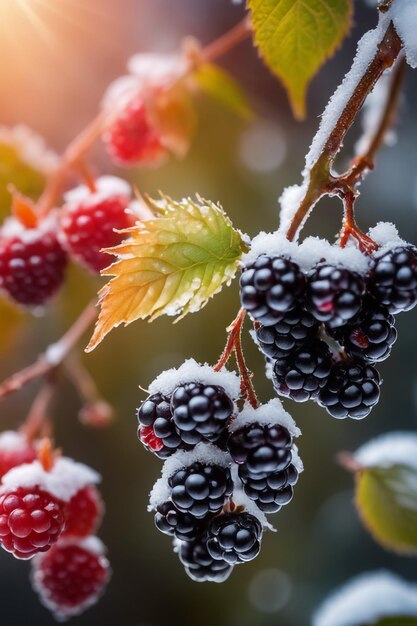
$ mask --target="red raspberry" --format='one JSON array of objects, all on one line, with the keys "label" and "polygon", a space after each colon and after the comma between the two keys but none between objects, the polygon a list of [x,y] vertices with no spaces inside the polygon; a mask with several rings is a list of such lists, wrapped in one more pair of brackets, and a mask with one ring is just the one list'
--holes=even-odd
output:
[{"label": "red raspberry", "polygon": [[115,258],[100,250],[119,245],[125,237],[114,230],[122,230],[133,226],[137,218],[129,206],[131,202],[131,193],[129,185],[120,179],[113,177],[101,177],[96,182],[96,192],[92,193],[86,187],[82,186],[66,194],[66,203],[61,220],[61,239],[64,246],[75,260],[89,269],[96,273],[112,263]]},{"label": "red raspberry", "polygon": [[48,218],[42,221],[36,226],[32,228],[26,228],[15,218],[8,218],[0,233],[0,288],[4,289],[17,303],[27,306],[36,306],[43,305],[57,290],[62,284],[67,263],[67,256],[57,237],[55,220]]},{"label": "red raspberry", "polygon": [[6,551],[11,552],[17,559],[30,559],[37,553],[47,551],[59,538],[63,530],[65,522],[64,513],[64,503],[56,499],[48,493],[35,487],[28,488],[22,487],[17,487],[0,495],[0,544]]},{"label": "red raspberry", "polygon": [[98,491],[94,485],[89,485],[77,492],[68,503],[65,510],[66,522],[64,535],[71,535],[79,537],[86,537],[94,533],[100,524],[103,514],[104,506],[102,500]]},{"label": "red raspberry", "polygon": [[64,540],[52,548],[47,554],[39,555],[33,560],[32,579],[32,584],[35,590],[39,594],[41,601],[54,615],[57,620],[62,621],[81,613],[96,602],[103,591],[110,578],[110,567],[107,559],[103,556],[104,548],[99,540],[93,536],[81,542]]},{"label": "red raspberry", "polygon": [[12,468],[26,463],[30,463],[35,460],[37,454],[34,446],[30,443],[24,435],[15,431],[6,431],[0,434],[0,478],[6,474]]}]

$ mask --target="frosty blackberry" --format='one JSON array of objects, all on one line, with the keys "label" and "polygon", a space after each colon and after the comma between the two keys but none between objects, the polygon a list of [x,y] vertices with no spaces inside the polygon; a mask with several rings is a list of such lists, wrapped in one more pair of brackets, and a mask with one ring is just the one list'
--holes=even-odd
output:
[{"label": "frosty blackberry", "polygon": [[208,529],[207,548],[210,555],[216,560],[225,561],[231,565],[242,563],[252,560],[259,554],[262,537],[262,526],[258,519],[249,513],[244,512],[242,513],[228,513],[215,517],[210,523]]},{"label": "frosty blackberry", "polygon": [[176,451],[180,446],[185,448],[172,420],[172,414],[170,404],[170,399],[162,394],[158,393],[150,396],[144,401],[138,410],[137,415],[139,423],[138,436],[140,440],[146,448],[160,458],[166,458]]},{"label": "frosty blackberry", "polygon": [[410,245],[400,245],[388,251],[384,254],[376,258],[369,279],[368,286],[373,295],[394,314],[412,309],[417,304],[417,248]]},{"label": "frosty blackberry", "polygon": [[297,304],[294,308],[283,315],[282,319],[278,321],[272,326],[260,326],[256,331],[256,340],[262,352],[269,358],[275,359],[287,356],[290,352],[297,348],[302,346],[308,340],[314,338],[319,325],[318,321],[308,312],[305,310],[301,304]]},{"label": "frosty blackberry", "polygon": [[291,457],[292,437],[286,428],[278,424],[274,426],[254,423],[237,430],[231,434],[228,443],[228,449],[234,461],[239,464],[243,464],[250,474],[254,474],[271,473],[285,469],[291,463]]},{"label": "frosty blackberry", "polygon": [[192,542],[183,542],[179,544],[178,549],[179,557],[185,568],[186,572],[190,578],[197,582],[224,582],[230,575],[234,567],[223,560],[213,558],[208,551],[207,546],[207,538],[204,536]]},{"label": "frosty blackberry", "polygon": [[167,502],[158,506],[155,516],[155,524],[159,530],[165,534],[174,536],[181,541],[192,541],[198,538],[204,531],[207,519],[197,520],[193,515],[179,511],[171,502]]},{"label": "frosty blackberry", "polygon": [[239,476],[244,486],[244,491],[249,498],[254,501],[258,508],[267,513],[275,513],[292,500],[293,494],[293,488],[298,480],[298,472],[294,465],[290,464],[285,470],[272,473],[256,474],[250,473],[245,465],[239,467]]}]

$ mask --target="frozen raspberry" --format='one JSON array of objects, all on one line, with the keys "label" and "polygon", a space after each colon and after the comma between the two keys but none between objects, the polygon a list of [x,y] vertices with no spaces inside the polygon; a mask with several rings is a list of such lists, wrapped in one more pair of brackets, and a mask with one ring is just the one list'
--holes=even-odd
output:
[{"label": "frozen raspberry", "polygon": [[298,402],[302,402],[315,398],[322,387],[326,384],[331,368],[331,355],[328,347],[326,343],[317,339],[308,343],[304,346],[296,350],[286,358],[276,360],[273,366],[273,384],[276,391],[279,395],[286,396]]},{"label": "frozen raspberry", "polygon": [[227,422],[233,414],[233,403],[222,387],[210,386],[199,383],[191,382],[176,388],[171,398],[172,420],[183,442],[187,444],[194,445],[203,440],[215,443],[225,431]]},{"label": "frozen raspberry", "polygon": [[285,313],[282,318],[272,326],[261,326],[256,329],[256,341],[263,353],[268,357],[274,359],[280,358],[286,356],[295,349],[300,347],[316,335],[319,323],[310,313],[305,310],[301,304],[297,304],[295,308]]},{"label": "frozen raspberry", "polygon": [[324,407],[333,417],[341,419],[348,417],[355,419],[361,419],[367,416],[379,400],[381,383],[378,371],[373,367],[358,360],[345,364],[335,364],[333,367],[325,387],[320,392],[318,399],[319,404]]},{"label": "frozen raspberry", "polygon": [[218,559],[214,559],[209,553],[207,549],[207,538],[204,536],[191,542],[181,542],[178,548],[179,556],[181,561],[185,567],[186,572],[191,579],[197,582],[224,582],[230,575],[234,567],[225,561]]},{"label": "frozen raspberry", "polygon": [[283,470],[290,464],[292,456],[291,451],[292,441],[292,437],[285,427],[278,425],[272,426],[261,424],[254,423],[234,431],[230,436],[228,442],[228,449],[234,461],[239,464],[243,464],[249,473],[255,475],[262,473],[271,473]]},{"label": "frozen raspberry", "polygon": [[401,245],[390,250],[381,256],[376,258],[368,282],[368,288],[378,301],[385,305],[391,313],[395,314],[412,309],[417,304],[417,248],[410,245]]},{"label": "frozen raspberry", "polygon": [[253,474],[248,471],[245,465],[240,466],[238,472],[244,486],[244,490],[247,496],[256,503],[259,509],[267,513],[274,513],[279,511],[282,507],[290,502],[293,496],[293,486],[297,483],[298,477],[298,471],[291,463],[285,470],[272,473]]},{"label": "frozen raspberry", "polygon": [[0,232],[0,286],[16,303],[29,307],[40,306],[53,296],[63,282],[67,263],[67,255],[58,240],[54,220],[45,220],[32,228],[24,228],[16,218],[9,218]]},{"label": "frozen raspberry", "polygon": [[47,551],[59,538],[63,531],[65,523],[65,504],[48,493],[35,487],[30,488],[18,487],[0,495],[0,544],[6,551],[11,552],[17,559],[30,559],[37,553]]},{"label": "frozen raspberry", "polygon": [[179,448],[186,449],[190,448],[182,442],[181,438],[176,429],[172,419],[172,413],[170,403],[170,398],[158,393],[150,396],[142,403],[138,410],[137,415],[139,423],[138,436],[140,440],[146,448],[160,458],[166,458],[175,452]]},{"label": "frozen raspberry", "polygon": [[308,281],[307,292],[307,307],[317,320],[325,323],[331,328],[342,326],[354,317],[360,311],[365,291],[365,282],[362,276],[346,268],[324,264],[318,266],[311,274]]},{"label": "frozen raspberry", "polygon": [[205,529],[207,518],[198,521],[193,515],[179,511],[176,508],[170,501],[158,506],[155,516],[155,524],[160,531],[168,535],[172,535],[182,541],[192,541],[201,536]]},{"label": "frozen raspberry", "polygon": [[350,356],[358,358],[370,363],[383,361],[390,355],[392,346],[395,342],[397,338],[397,332],[395,326],[395,320],[386,307],[380,304],[372,298],[368,296],[365,300],[361,311],[357,317],[350,323],[336,332],[335,337],[344,348],[346,353]]},{"label": "frozen raspberry", "polygon": [[23,434],[15,431],[7,431],[0,434],[0,478],[4,475],[11,469],[17,466],[34,461],[37,455],[36,449],[27,439]]},{"label": "frozen raspberry", "polygon": [[168,480],[169,485],[171,489],[171,499],[176,508],[180,511],[185,513],[189,513],[198,519],[204,518],[211,513],[217,512],[221,510],[233,491],[233,485],[229,468],[225,468],[212,465],[205,465],[199,462],[196,462],[191,465],[174,473]]},{"label": "frozen raspberry", "polygon": [[244,268],[240,279],[241,301],[242,305],[254,319],[265,325],[273,325],[282,319],[285,313],[292,309],[305,289],[305,278],[298,265],[290,260],[282,257],[270,257],[266,255],[260,255],[254,263]]},{"label": "frozen raspberry", "polygon": [[97,488],[93,485],[88,485],[76,493],[66,505],[65,510],[66,523],[63,535],[71,535],[79,537],[86,537],[94,533],[97,529],[102,519],[104,506]]},{"label": "frozen raspberry", "polygon": [[116,232],[133,226],[136,220],[134,213],[129,209],[130,201],[130,189],[128,185],[114,177],[102,177],[96,180],[96,193],[90,192],[86,187],[82,186],[66,194],[66,201],[60,223],[61,227],[61,241],[74,260],[96,273],[108,266],[114,261],[115,257],[103,252],[102,249],[117,246],[126,236],[119,232]]},{"label": "frozen raspberry", "polygon": [[39,594],[41,602],[50,610],[58,621],[64,621],[71,617],[78,615],[97,602],[110,578],[110,568],[107,558],[103,555],[104,549],[101,543],[95,537],[91,537],[87,540],[77,542],[77,540],[63,540],[51,548],[48,553],[37,556],[32,563],[32,584],[35,591]]},{"label": "frozen raspberry", "polygon": [[253,559],[259,554],[262,535],[262,526],[258,519],[248,513],[245,512],[241,513],[225,513],[214,518],[210,523],[208,529],[207,548],[210,555],[217,560],[225,561],[231,565],[237,564],[249,561]]}]

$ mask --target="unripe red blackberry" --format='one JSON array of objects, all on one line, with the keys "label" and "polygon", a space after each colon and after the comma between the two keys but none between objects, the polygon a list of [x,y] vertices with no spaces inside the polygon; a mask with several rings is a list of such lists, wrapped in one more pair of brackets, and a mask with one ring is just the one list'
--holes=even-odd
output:
[{"label": "unripe red blackberry", "polygon": [[234,567],[223,560],[213,558],[209,553],[207,547],[207,537],[203,536],[191,542],[180,542],[177,547],[180,559],[185,567],[186,572],[191,579],[197,582],[215,582],[220,583],[225,581],[230,575]]},{"label": "unripe red blackberry", "polygon": [[258,519],[249,513],[243,512],[234,512],[232,513],[225,513],[216,517],[209,523],[207,537],[207,548],[210,555],[217,560],[225,561],[231,565],[237,564],[249,561],[253,559],[259,554],[262,537],[262,526]]},{"label": "unripe red blackberry", "polygon": [[65,529],[63,535],[70,535],[80,537],[86,537],[93,534],[97,529],[103,516],[104,508],[103,502],[97,488],[93,485],[88,485],[76,493],[67,504],[65,508],[65,516],[66,520]]},{"label": "unripe red blackberry", "polygon": [[254,319],[264,325],[273,325],[282,318],[290,310],[295,307],[297,301],[305,291],[305,278],[298,265],[289,259],[281,257],[270,257],[264,254],[258,257],[255,262],[243,268],[240,280],[241,303]]},{"label": "unripe red blackberry", "polygon": [[294,308],[283,315],[282,319],[278,321],[272,326],[261,326],[256,329],[256,342],[263,353],[268,357],[274,359],[285,357],[292,351],[300,347],[308,341],[314,338],[317,332],[320,323],[308,312],[304,308],[301,304],[297,304]]},{"label": "unripe red blackberry", "polygon": [[252,475],[267,473],[271,473],[284,470],[291,463],[291,457],[292,437],[287,429],[279,424],[275,425],[270,425],[253,423],[236,430],[230,435],[228,442],[228,449],[234,461],[240,465],[244,465],[246,470]]},{"label": "unripe red blackberry", "polygon": [[393,248],[380,256],[376,255],[370,274],[368,281],[368,287],[370,291],[379,302],[386,306],[391,313],[395,314],[412,309],[417,304],[417,248],[411,245],[404,244]]},{"label": "unripe red blackberry", "polygon": [[29,442],[25,435],[16,431],[6,431],[0,434],[0,479],[11,469],[25,463],[30,463],[35,460],[37,453],[35,446]]}]

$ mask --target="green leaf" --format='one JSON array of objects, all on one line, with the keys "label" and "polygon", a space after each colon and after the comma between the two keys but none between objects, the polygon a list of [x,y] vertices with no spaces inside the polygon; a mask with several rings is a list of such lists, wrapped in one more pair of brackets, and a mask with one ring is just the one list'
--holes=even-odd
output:
[{"label": "green leaf", "polygon": [[360,469],[357,474],[356,489],[356,503],[363,521],[376,540],[386,548],[407,555],[417,555],[417,471],[413,467],[398,464],[387,468],[379,467],[371,467]]},{"label": "green leaf", "polygon": [[246,95],[236,80],[227,72],[215,64],[207,64],[202,65],[194,72],[193,77],[202,91],[212,97],[238,115],[246,119],[250,119],[254,114],[247,100]]},{"label": "green leaf", "polygon": [[348,32],[351,22],[352,0],[248,0],[248,6],[251,11],[255,42],[265,62],[280,79],[286,88],[296,117],[302,119],[305,115],[305,97],[308,84],[325,60],[333,54]]},{"label": "green leaf", "polygon": [[200,198],[195,202],[188,198],[177,203],[164,195],[163,199],[152,204],[158,216],[124,231],[129,238],[119,246],[108,250],[109,253],[118,255],[119,259],[102,273],[113,277],[99,294],[101,309],[98,321],[87,351],[93,350],[112,329],[122,323],[127,325],[136,320],[148,317],[152,320],[163,314],[182,317],[191,312],[196,312],[204,306],[210,297],[221,290],[223,284],[229,284],[236,273],[242,253],[245,247],[240,233],[234,229],[229,219],[218,205]]}]

